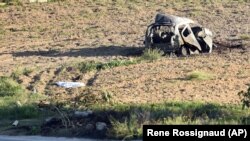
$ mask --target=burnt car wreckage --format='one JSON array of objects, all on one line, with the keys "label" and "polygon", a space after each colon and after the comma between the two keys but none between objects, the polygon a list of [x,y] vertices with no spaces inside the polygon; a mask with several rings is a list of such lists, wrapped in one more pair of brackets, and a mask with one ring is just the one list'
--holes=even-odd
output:
[{"label": "burnt car wreckage", "polygon": [[146,32],[145,39],[144,43],[146,48],[158,48],[162,50],[166,53],[175,53],[178,55],[183,56],[187,56],[191,54],[206,53],[211,53],[214,46],[213,44],[212,37],[212,32],[208,29],[203,27],[197,23],[190,19],[171,15],[161,14],[157,14],[155,18],[155,22],[153,24],[149,25]]}]

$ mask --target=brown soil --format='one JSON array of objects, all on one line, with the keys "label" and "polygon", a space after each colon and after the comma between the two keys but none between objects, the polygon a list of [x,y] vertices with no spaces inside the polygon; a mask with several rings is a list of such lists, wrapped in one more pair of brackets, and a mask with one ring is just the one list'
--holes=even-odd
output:
[{"label": "brown soil", "polygon": [[[203,56],[191,58],[179,59],[165,59],[152,63],[139,64],[134,66],[116,68],[112,70],[103,71],[98,75],[98,79],[95,81],[94,86],[109,90],[115,95],[116,101],[134,103],[148,103],[168,101],[193,101],[237,104],[239,101],[238,92],[247,88],[246,84],[250,83],[250,69],[249,64],[250,58],[249,53],[242,54],[238,53],[232,53],[234,54],[219,55]],[[196,70],[214,75],[214,78],[210,80],[187,80],[188,75]]]},{"label": "brown soil", "polygon": [[[250,70],[249,41],[243,39],[243,43],[246,50],[236,49],[225,51],[226,47],[216,51],[210,55],[203,55],[186,58],[164,58],[153,63],[144,63],[130,66],[126,66],[98,72],[92,72],[85,74],[74,72],[58,76],[58,69],[65,65],[88,60],[107,61],[114,59],[118,59],[133,58],[136,53],[142,49],[143,44],[144,33],[148,24],[152,22],[157,12],[163,12],[191,18],[212,30],[214,34],[216,43],[226,43],[229,48],[231,43],[226,39],[234,36],[249,35],[249,31],[250,3],[240,3],[236,2],[224,3],[206,4],[163,2],[164,3],[155,2],[119,4],[100,2],[95,2],[71,0],[71,1],[58,3],[26,4],[22,6],[12,6],[5,8],[0,8],[0,75],[9,75],[18,69],[28,68],[34,71],[28,75],[23,75],[19,77],[21,83],[33,92],[35,90],[41,93],[47,93],[54,88],[60,92],[55,86],[50,86],[51,83],[61,80],[70,80],[79,76],[82,81],[86,83],[90,80],[94,81],[89,87],[94,89],[103,90],[111,92],[114,101],[125,103],[138,103],[170,101],[198,101],[207,102],[230,103],[238,104],[240,101],[237,95],[238,92],[247,88],[246,84],[250,83]],[[193,80],[186,80],[187,75],[196,70],[203,71],[216,76],[211,80],[205,80],[201,81]]]}]

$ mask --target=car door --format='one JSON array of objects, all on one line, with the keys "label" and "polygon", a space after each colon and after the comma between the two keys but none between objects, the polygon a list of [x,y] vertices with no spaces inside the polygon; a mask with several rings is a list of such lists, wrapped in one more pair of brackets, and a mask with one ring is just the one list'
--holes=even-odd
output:
[{"label": "car door", "polygon": [[181,32],[181,36],[182,36],[184,42],[194,46],[197,47],[198,50],[201,51],[201,47],[196,38],[195,37],[195,36],[192,31],[190,26],[188,25],[186,25]]}]

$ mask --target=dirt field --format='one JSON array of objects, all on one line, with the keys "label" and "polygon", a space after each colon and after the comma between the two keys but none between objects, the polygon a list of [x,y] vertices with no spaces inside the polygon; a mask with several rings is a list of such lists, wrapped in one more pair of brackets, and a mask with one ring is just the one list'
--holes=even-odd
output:
[{"label": "dirt field", "polygon": [[[139,2],[133,1],[126,3],[122,1],[113,2],[109,1],[100,1],[94,2],[88,1],[72,0],[58,3],[26,4],[19,6],[11,6],[0,9],[0,75],[6,76],[20,69],[30,69],[33,71],[28,75],[23,75],[19,77],[20,83],[28,88],[31,84],[39,93],[46,93],[47,89],[55,88],[47,85],[60,80],[71,80],[79,75],[82,77],[78,80],[86,83],[91,80],[93,81],[89,87],[96,89],[101,89],[111,92],[114,101],[124,103],[138,103],[170,101],[194,101],[239,104],[238,92],[247,88],[246,84],[250,83],[250,56],[249,52],[250,22],[250,2],[235,2],[209,3],[191,2],[193,3],[156,1]],[[144,33],[148,24],[154,20],[154,16],[159,12],[163,12],[191,18],[213,31],[216,42],[230,46],[230,42],[227,39],[234,36],[242,38],[245,50],[236,48],[230,51],[221,46],[210,55],[206,55],[194,56],[186,58],[175,58],[165,57],[158,61],[150,63],[144,63],[84,74],[76,74],[72,73],[70,76],[58,77],[56,71],[61,67],[67,64],[90,60],[94,60],[103,62],[115,59],[127,59],[136,57],[143,48]],[[208,73],[214,76],[212,80],[186,80],[187,76],[194,71],[200,71]]]}]

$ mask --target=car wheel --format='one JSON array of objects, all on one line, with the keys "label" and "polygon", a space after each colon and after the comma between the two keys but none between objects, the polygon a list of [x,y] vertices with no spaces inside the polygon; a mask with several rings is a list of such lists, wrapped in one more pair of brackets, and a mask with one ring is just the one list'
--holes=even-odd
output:
[{"label": "car wheel", "polygon": [[183,45],[180,49],[179,54],[180,56],[185,57],[189,55],[190,55],[190,53],[188,47],[184,46]]}]

